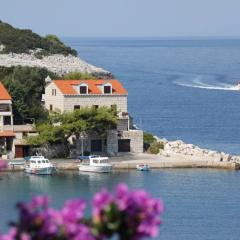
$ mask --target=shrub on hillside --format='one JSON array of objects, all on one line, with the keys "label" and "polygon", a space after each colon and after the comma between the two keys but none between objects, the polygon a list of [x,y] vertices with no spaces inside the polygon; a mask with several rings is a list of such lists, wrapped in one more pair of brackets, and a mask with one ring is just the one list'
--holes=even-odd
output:
[{"label": "shrub on hillside", "polygon": [[5,47],[1,53],[11,53],[9,52],[18,53],[29,53],[29,49],[30,50],[42,49],[42,51],[36,54],[40,55],[43,54],[43,55],[60,54],[66,55],[70,54],[76,56],[77,56],[77,51],[69,47],[64,45],[56,36],[52,35],[47,35],[46,37],[42,37],[39,35],[29,30],[15,28],[8,24],[0,21],[0,46],[2,43]]}]

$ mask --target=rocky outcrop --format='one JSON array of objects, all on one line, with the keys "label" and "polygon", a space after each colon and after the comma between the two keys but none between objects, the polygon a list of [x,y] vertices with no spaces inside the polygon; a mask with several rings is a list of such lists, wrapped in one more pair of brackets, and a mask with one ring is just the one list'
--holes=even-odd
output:
[{"label": "rocky outcrop", "polygon": [[68,157],[69,151],[68,147],[64,144],[56,144],[48,145],[50,144],[46,144],[39,147],[31,147],[30,150],[29,155],[36,155],[36,153],[37,153],[51,159],[52,158],[64,158]]},{"label": "rocky outcrop", "polygon": [[6,47],[2,44],[0,44],[0,52],[2,52],[5,48]]},{"label": "rocky outcrop", "polygon": [[13,53],[7,54],[0,54],[0,66],[8,67],[21,65],[22,66],[37,67],[42,68],[46,68],[51,71],[57,73],[58,75],[62,75],[67,73],[76,71],[81,72],[88,73],[100,78],[113,78],[113,75],[109,72],[101,68],[92,65],[79,58],[72,55],[65,56],[60,54],[51,55],[40,58],[35,57],[35,52],[31,52],[29,55],[24,53],[20,54]]},{"label": "rocky outcrop", "polygon": [[188,157],[188,158],[192,156],[192,157],[202,159],[202,158],[222,162],[229,162],[231,161],[240,163],[240,156],[233,156],[229,154],[223,152],[219,152],[207,149],[203,149],[197,146],[192,144],[188,144],[180,140],[172,141],[168,141],[165,139],[161,139],[156,137],[157,141],[165,143],[164,144],[164,150],[161,151],[160,154],[166,156],[170,156],[175,154]]}]

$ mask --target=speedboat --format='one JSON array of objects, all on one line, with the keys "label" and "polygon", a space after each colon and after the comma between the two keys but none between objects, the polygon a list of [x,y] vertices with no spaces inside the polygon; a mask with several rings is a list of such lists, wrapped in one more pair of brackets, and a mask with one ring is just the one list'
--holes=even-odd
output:
[{"label": "speedboat", "polygon": [[237,82],[234,87],[234,89],[239,90],[240,90],[240,82]]},{"label": "speedboat", "polygon": [[148,165],[149,164],[137,164],[136,166],[137,170],[142,171],[149,171],[150,169]]},{"label": "speedboat", "polygon": [[27,173],[39,175],[49,175],[53,174],[56,170],[56,169],[53,165],[49,160],[42,156],[32,156],[27,159],[29,160],[26,160],[26,165],[25,163],[24,171]]},{"label": "speedboat", "polygon": [[79,171],[88,172],[108,173],[111,172],[112,168],[112,164],[109,163],[109,158],[107,157],[102,157],[98,155],[91,155],[93,156],[89,156],[89,164],[80,164],[79,167]]}]

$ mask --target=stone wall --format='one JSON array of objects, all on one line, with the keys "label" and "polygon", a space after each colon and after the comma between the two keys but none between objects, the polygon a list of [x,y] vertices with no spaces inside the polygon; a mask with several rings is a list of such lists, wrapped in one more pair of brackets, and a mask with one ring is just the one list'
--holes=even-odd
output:
[{"label": "stone wall", "polygon": [[64,101],[64,110],[67,111],[73,111],[74,109],[74,105],[80,105],[80,107],[90,107],[96,105],[100,106],[98,107],[104,106],[111,107],[111,105],[116,105],[117,107],[117,111],[123,112],[127,112],[127,95],[66,95]]},{"label": "stone wall", "polygon": [[107,134],[107,153],[111,156],[113,156],[117,154],[118,152],[118,131],[114,130],[109,130]]},{"label": "stone wall", "polygon": [[143,131],[141,130],[130,130],[128,131],[123,131],[121,135],[120,134],[119,139],[130,139],[130,149],[132,153],[143,153]]},{"label": "stone wall", "polygon": [[127,118],[123,119],[118,119],[117,126],[117,130],[120,131],[127,131],[129,127],[129,119]]},{"label": "stone wall", "polygon": [[133,153],[143,153],[143,131],[141,130],[136,130],[122,131],[110,130],[112,131],[108,131],[107,140],[107,151],[109,155],[116,155],[118,152],[118,140],[121,139],[130,139],[130,152]]}]

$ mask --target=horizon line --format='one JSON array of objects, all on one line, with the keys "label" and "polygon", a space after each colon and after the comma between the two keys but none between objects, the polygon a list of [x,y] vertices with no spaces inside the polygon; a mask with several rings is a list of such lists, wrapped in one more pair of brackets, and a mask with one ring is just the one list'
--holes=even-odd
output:
[{"label": "horizon line", "polygon": [[67,36],[59,35],[60,38],[73,38],[92,39],[118,39],[141,40],[240,40],[240,36],[163,36],[165,37],[159,36]]}]

